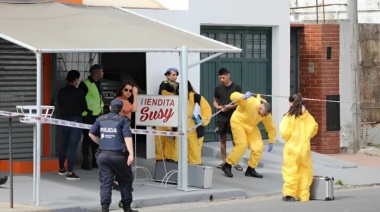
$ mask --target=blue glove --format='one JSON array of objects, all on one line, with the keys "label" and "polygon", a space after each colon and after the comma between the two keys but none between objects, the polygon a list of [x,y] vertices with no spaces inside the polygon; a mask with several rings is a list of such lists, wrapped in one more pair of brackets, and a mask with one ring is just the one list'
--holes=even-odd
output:
[{"label": "blue glove", "polygon": [[271,152],[273,149],[273,143],[269,143],[268,146],[268,152]]},{"label": "blue glove", "polygon": [[199,117],[201,116],[195,117],[193,114],[193,118],[194,120],[196,125],[202,122],[201,118]]},{"label": "blue glove", "polygon": [[245,100],[251,97],[252,95],[252,93],[248,91],[244,94],[243,99]]}]

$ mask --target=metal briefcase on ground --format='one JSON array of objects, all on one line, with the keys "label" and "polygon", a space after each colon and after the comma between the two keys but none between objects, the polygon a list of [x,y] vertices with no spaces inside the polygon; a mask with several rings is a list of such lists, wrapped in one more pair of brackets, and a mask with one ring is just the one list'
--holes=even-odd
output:
[{"label": "metal briefcase on ground", "polygon": [[155,170],[154,179],[156,182],[160,182],[164,181],[163,183],[177,184],[177,179],[178,175],[177,170],[178,172],[178,165],[176,162],[168,161],[163,161],[161,160],[156,162]]},{"label": "metal briefcase on ground", "polygon": [[[199,188],[203,188],[207,189],[212,187],[212,183],[213,171],[212,167],[203,166],[199,165],[194,165],[188,164],[188,185]],[[155,168],[154,181],[159,182],[174,184],[177,184],[178,170],[178,164],[174,162],[168,161],[157,161]]]},{"label": "metal briefcase on ground", "polygon": [[193,165],[189,164],[188,167],[188,180],[189,186],[193,186],[194,187],[207,189],[212,187],[213,169],[212,167],[197,165]]},{"label": "metal briefcase on ground", "polygon": [[332,177],[313,176],[313,181],[310,190],[310,200],[334,200],[334,178]]}]

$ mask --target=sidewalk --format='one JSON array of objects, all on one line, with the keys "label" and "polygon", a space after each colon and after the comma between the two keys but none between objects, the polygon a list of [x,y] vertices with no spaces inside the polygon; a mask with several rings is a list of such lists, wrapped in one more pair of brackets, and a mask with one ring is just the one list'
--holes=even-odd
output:
[{"label": "sidewalk", "polygon": [[363,154],[349,154],[344,153],[340,154],[328,155],[328,156],[342,160],[351,162],[356,164],[359,166],[374,168],[380,168],[380,156],[375,156]]},{"label": "sidewalk", "polygon": [[[281,193],[283,182],[281,172],[283,144],[277,142],[272,153],[264,152],[257,171],[265,176],[262,180],[244,176],[244,172],[233,170],[234,178],[223,177],[223,172],[215,167],[221,162],[218,142],[204,143],[203,154],[203,164],[213,167],[213,185],[211,189],[189,188],[189,191],[178,191],[176,185],[162,185],[150,179],[142,169],[137,169],[137,179],[134,183],[134,207],[142,207],[173,203],[190,202],[233,199],[251,196],[261,196]],[[99,193],[98,170],[85,171],[76,167],[75,172],[82,178],[78,181],[69,181],[55,173],[42,173],[41,178],[41,207],[36,208],[33,202],[33,180],[32,175],[14,175],[14,209],[9,209],[9,182],[0,187],[0,211],[99,211],[100,206],[99,199]],[[380,183],[380,171],[379,167],[380,157],[361,155],[349,155],[341,154],[329,156],[313,153],[314,175],[333,176],[336,180],[340,179],[347,185],[362,185]],[[154,160],[137,158],[138,165],[146,167],[153,178],[154,172]],[[117,206],[120,196],[119,192],[113,191],[113,203],[110,208],[114,211],[121,211]],[[247,168],[246,162],[249,157],[248,150],[241,161],[242,168]],[[231,145],[227,149],[230,151]]]}]

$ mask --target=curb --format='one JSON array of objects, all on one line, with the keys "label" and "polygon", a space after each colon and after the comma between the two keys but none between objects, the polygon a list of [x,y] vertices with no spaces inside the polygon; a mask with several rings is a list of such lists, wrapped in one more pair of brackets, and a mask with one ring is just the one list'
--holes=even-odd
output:
[{"label": "curb", "polygon": [[247,198],[248,196],[244,190],[240,189],[235,189],[231,190],[222,190],[206,191],[199,193],[191,193],[191,191],[187,191],[188,193],[181,195],[175,195],[175,194],[163,197],[154,197],[138,198],[133,200],[132,207],[138,208],[150,206],[154,206],[168,204],[190,202],[208,201],[219,200],[232,199]]}]

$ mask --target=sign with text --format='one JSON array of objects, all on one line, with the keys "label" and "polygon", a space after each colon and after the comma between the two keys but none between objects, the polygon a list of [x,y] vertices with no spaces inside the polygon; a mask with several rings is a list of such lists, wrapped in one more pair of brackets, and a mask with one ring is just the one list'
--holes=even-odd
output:
[{"label": "sign with text", "polygon": [[179,118],[179,101],[178,96],[167,96],[159,95],[155,96],[147,95],[138,95],[137,102],[136,121],[136,125],[141,126],[160,126],[177,127]]}]

